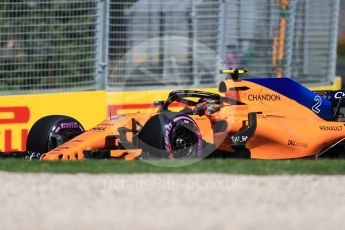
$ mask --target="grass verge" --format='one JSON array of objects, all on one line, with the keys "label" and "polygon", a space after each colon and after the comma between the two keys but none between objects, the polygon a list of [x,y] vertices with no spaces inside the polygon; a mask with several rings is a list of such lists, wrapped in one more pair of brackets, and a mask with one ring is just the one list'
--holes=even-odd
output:
[{"label": "grass verge", "polygon": [[329,175],[345,175],[345,160],[283,160],[275,161],[253,160],[226,159],[224,160],[203,160],[186,166],[176,167],[163,167],[157,166],[141,161],[134,161],[130,162],[115,160],[85,161],[57,161],[51,162],[4,159],[0,161],[0,170],[9,172],[52,173],[90,173],[94,174],[103,173],[224,173],[250,175],[278,175],[287,174],[291,175],[302,174]]}]

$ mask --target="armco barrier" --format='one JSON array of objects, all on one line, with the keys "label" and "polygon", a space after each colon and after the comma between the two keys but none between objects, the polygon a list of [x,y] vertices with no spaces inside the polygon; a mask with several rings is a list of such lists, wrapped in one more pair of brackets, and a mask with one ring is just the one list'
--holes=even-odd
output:
[{"label": "armco barrier", "polygon": [[[167,99],[170,90],[153,90],[151,91],[136,91],[114,92],[96,91],[69,93],[37,94],[38,95],[0,96],[0,151],[7,151],[24,150],[28,132],[35,121],[42,117],[47,115],[58,114],[67,115],[75,118],[83,124],[84,128],[89,129],[103,120],[110,115],[114,115],[124,113],[149,112],[153,110],[152,101]],[[340,89],[341,85],[341,79],[337,78],[337,80],[332,86],[326,87],[309,87],[314,90],[326,90],[324,89],[335,90]],[[218,92],[214,87],[207,89],[199,89],[211,92]]]}]

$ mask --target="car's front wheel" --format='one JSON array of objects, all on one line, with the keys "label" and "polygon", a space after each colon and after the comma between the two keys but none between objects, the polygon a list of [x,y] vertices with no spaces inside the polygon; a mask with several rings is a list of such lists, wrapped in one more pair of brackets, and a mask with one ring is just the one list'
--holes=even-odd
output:
[{"label": "car's front wheel", "polygon": [[57,147],[67,141],[71,139],[84,132],[84,128],[77,120],[73,118],[68,116],[58,115],[50,115],[42,118],[35,122],[29,132],[26,145],[27,151],[39,153],[45,153]]}]

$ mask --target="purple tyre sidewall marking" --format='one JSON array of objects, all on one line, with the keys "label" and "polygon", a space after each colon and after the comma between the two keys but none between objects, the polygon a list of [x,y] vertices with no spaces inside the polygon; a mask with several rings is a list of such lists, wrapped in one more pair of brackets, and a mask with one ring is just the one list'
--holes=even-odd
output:
[{"label": "purple tyre sidewall marking", "polygon": [[66,129],[78,129],[83,132],[84,130],[81,126],[81,125],[76,122],[66,122],[64,123],[58,123],[54,131],[57,133],[58,133],[63,130]]},{"label": "purple tyre sidewall marking", "polygon": [[173,156],[172,151],[172,147],[170,139],[170,137],[174,128],[176,127],[177,122],[182,120],[186,120],[191,124],[192,124],[196,132],[195,131],[197,138],[197,144],[196,142],[197,148],[197,157],[201,157],[202,155],[202,139],[199,127],[198,126],[193,119],[192,119],[187,116],[179,116],[177,117],[176,117],[171,121],[169,123],[166,127],[164,133],[164,143],[165,149],[168,154],[169,158],[172,158],[169,156]]}]

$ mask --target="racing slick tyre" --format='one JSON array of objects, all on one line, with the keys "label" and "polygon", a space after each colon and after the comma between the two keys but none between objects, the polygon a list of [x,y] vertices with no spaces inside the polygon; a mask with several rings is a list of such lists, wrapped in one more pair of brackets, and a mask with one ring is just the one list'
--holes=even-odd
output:
[{"label": "racing slick tyre", "polygon": [[151,117],[141,130],[138,136],[139,138],[139,144],[142,149],[146,159],[151,157],[160,158],[176,159],[187,158],[194,158],[202,156],[202,149],[203,143],[200,131],[195,121],[185,114],[169,112],[164,112]]},{"label": "racing slick tyre", "polygon": [[26,145],[27,151],[39,153],[45,153],[53,149],[67,141],[84,132],[84,128],[78,121],[71,117],[60,115],[52,115],[41,118],[35,122],[29,132]]}]

